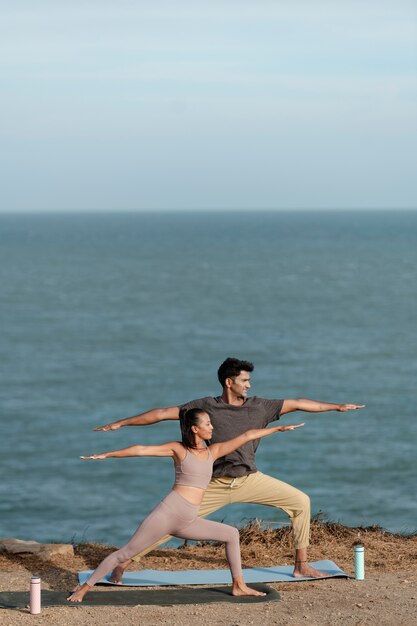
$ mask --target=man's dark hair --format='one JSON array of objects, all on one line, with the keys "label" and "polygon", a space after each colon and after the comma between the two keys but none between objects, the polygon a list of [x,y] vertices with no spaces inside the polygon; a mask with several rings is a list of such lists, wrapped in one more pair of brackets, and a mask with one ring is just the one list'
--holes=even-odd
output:
[{"label": "man's dark hair", "polygon": [[228,357],[220,366],[217,373],[220,384],[224,387],[225,381],[228,378],[233,378],[239,375],[241,371],[249,372],[253,371],[255,366],[249,361],[241,360],[232,357]]}]

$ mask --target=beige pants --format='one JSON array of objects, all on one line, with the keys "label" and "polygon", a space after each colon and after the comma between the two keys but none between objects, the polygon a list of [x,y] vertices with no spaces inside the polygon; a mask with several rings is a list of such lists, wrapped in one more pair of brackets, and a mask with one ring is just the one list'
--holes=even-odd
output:
[{"label": "beige pants", "polygon": [[[229,477],[213,478],[210,482],[205,493],[198,515],[204,517],[227,505],[240,502],[245,503],[251,503],[279,508],[285,511],[291,518],[295,549],[306,548],[309,544],[310,514],[310,499],[306,494],[288,484],[259,472],[236,478]],[[136,560],[168,540],[171,536],[166,536],[132,559]]]}]

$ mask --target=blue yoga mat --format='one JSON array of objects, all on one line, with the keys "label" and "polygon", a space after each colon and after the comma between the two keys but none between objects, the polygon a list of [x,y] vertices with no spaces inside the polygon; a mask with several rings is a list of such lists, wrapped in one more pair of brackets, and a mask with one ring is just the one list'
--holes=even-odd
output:
[{"label": "blue yoga mat", "polygon": [[[168,571],[152,570],[128,571],[123,576],[122,586],[161,586],[190,585],[225,584],[231,583],[231,575],[228,569],[222,570],[198,570]],[[246,583],[271,582],[294,582],[306,580],[317,580],[312,578],[295,578],[292,574],[293,566],[277,566],[271,567],[243,569],[243,575]],[[323,560],[310,564],[315,568],[326,573],[327,577],[350,577],[331,560]],[[81,585],[91,576],[92,570],[79,572],[78,578]],[[97,584],[113,585],[106,577]]]}]

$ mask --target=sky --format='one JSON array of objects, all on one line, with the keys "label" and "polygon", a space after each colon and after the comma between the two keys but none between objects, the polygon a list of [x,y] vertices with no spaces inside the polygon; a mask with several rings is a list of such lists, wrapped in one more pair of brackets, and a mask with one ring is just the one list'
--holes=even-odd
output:
[{"label": "sky", "polygon": [[36,0],[0,0],[0,211],[99,211],[177,209],[318,209],[417,208],[417,3],[413,0],[249,0]]}]

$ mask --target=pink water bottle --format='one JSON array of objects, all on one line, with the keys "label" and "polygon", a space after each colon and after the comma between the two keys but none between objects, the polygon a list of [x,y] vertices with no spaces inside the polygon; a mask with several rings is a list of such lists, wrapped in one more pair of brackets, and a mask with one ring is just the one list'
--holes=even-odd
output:
[{"label": "pink water bottle", "polygon": [[41,613],[41,581],[40,577],[32,576],[30,583],[30,597],[29,606],[31,614],[37,614]]}]

